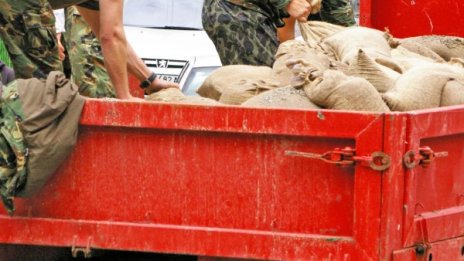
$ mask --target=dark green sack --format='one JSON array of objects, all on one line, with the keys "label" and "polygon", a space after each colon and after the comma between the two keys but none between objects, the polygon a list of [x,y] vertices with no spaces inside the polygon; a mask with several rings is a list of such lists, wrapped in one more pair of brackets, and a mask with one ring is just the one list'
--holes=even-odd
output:
[{"label": "dark green sack", "polygon": [[[37,79],[18,80],[4,88],[1,100],[3,114],[0,139],[0,158],[6,159],[5,167],[0,170],[0,193],[7,209],[11,213],[15,210],[11,200],[13,196],[30,197],[36,194],[46,183],[55,171],[71,152],[76,142],[79,119],[85,100],[78,93],[78,87],[65,78],[61,72],[51,72],[46,81]],[[2,147],[2,136],[6,142]]]}]

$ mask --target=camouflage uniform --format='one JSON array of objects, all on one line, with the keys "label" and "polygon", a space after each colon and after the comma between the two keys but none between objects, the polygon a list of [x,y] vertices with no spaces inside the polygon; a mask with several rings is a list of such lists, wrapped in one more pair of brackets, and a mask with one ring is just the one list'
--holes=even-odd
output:
[{"label": "camouflage uniform", "polygon": [[12,214],[14,210],[13,199],[14,195],[26,184],[26,175],[27,151],[24,136],[19,127],[20,123],[24,118],[24,114],[17,90],[17,85],[18,81],[14,81],[7,86],[2,86],[0,82],[0,88],[3,88],[1,100],[0,134],[0,196],[4,205],[9,213]]},{"label": "camouflage uniform", "polygon": [[351,5],[349,0],[322,0],[322,7],[320,12],[316,14],[311,15],[308,20],[317,20],[340,25],[345,26],[352,26],[356,24],[353,9]]},{"label": "camouflage uniform", "polygon": [[203,27],[215,45],[223,65],[237,64],[262,65],[272,66],[279,42],[277,36],[277,26],[282,26],[283,8],[288,4],[289,0],[205,0],[202,15]]},{"label": "camouflage uniform", "polygon": [[108,74],[104,66],[104,62],[100,44],[88,25],[75,7],[67,7],[65,10],[65,26],[66,30],[64,34],[68,54],[70,61],[73,80],[79,87],[79,91],[82,95],[94,98],[109,97],[115,97],[115,93]]},{"label": "camouflage uniform", "polygon": [[15,71],[17,78],[32,78],[30,77],[44,78],[48,72],[55,70],[61,70],[62,66],[58,56],[58,49],[55,28],[55,19],[50,4],[45,0],[2,0],[0,4],[0,36],[4,42],[7,49]]},{"label": "camouflage uniform", "polygon": [[55,27],[55,19],[52,9],[77,4],[81,6],[93,9],[98,9],[98,0],[2,0],[0,3],[0,36],[5,44],[13,64],[17,78],[45,78],[50,71],[62,70],[62,64],[58,56],[58,48]]}]

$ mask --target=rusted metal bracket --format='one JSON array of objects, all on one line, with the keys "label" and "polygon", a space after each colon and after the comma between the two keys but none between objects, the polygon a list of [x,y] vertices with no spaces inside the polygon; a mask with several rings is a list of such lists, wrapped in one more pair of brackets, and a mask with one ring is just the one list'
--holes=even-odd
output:
[{"label": "rusted metal bracket", "polygon": [[383,171],[389,168],[391,164],[391,160],[390,156],[382,152],[375,152],[368,156],[355,156],[356,149],[350,147],[346,147],[342,149],[336,147],[333,151],[329,151],[322,154],[294,151],[285,151],[285,155],[290,156],[302,157],[321,160],[327,163],[331,164],[335,164],[339,166],[345,166],[354,165],[358,163],[364,166],[370,167],[374,170],[379,171]]},{"label": "rusted metal bracket", "polygon": [[420,147],[418,152],[411,150],[405,153],[403,157],[403,162],[407,169],[412,169],[419,165],[425,168],[429,167],[431,163],[435,160],[435,158],[447,157],[448,156],[448,152],[447,151],[439,152],[434,152],[430,147],[426,146],[422,147]]},{"label": "rusted metal bracket", "polygon": [[72,256],[73,258],[77,258],[79,255],[79,253],[83,253],[82,254],[85,259],[89,259],[92,258],[92,253],[93,255],[91,248],[92,237],[89,237],[87,241],[87,245],[84,247],[80,247],[76,246],[77,238],[77,236],[74,236],[71,250]]}]

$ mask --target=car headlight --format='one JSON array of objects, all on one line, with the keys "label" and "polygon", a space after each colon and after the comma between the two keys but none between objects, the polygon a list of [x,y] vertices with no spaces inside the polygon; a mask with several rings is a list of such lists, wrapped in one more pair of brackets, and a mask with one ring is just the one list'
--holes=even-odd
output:
[{"label": "car headlight", "polygon": [[186,80],[182,91],[185,95],[190,96],[195,96],[199,95],[196,92],[197,90],[208,76],[215,70],[220,67],[198,67],[192,69]]}]

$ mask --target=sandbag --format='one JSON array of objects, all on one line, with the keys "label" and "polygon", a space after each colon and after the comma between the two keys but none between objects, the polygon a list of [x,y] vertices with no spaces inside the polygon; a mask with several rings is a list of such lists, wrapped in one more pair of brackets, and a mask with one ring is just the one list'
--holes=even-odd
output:
[{"label": "sandbag", "polygon": [[215,100],[198,96],[187,96],[182,93],[180,89],[174,88],[169,88],[167,89],[163,89],[155,93],[150,94],[146,98],[146,100],[151,101],[158,102],[171,103],[184,104],[207,105],[220,105],[220,103]]},{"label": "sandbag", "polygon": [[399,46],[395,48],[401,47],[406,49],[411,52],[418,54],[421,56],[427,57],[431,59],[436,62],[441,63],[445,62],[445,60],[440,56],[432,50],[426,46],[425,46],[420,43],[415,41],[404,39],[403,39],[399,41]]},{"label": "sandbag", "polygon": [[313,44],[319,42],[323,39],[346,28],[342,26],[329,23],[320,21],[309,21],[304,23],[298,22],[299,27],[301,35],[306,42]]},{"label": "sandbag", "polygon": [[448,63],[448,64],[462,68],[464,68],[464,59],[458,58],[451,58],[449,62]]},{"label": "sandbag", "polygon": [[231,105],[239,105],[249,99],[262,93],[279,87],[279,82],[275,79],[269,78],[271,79],[260,79],[262,80],[250,79],[242,80],[233,82],[226,88],[224,90],[219,100],[220,103]]},{"label": "sandbag", "polygon": [[309,47],[305,42],[297,40],[291,40],[283,43],[279,46],[276,56],[276,61],[274,62],[273,69],[275,75],[278,79],[281,86],[287,86],[290,84],[293,77],[292,69],[295,64],[300,64],[306,67],[314,67],[322,71],[322,72],[326,70],[330,67],[330,62],[329,58],[323,52]]},{"label": "sandbag", "polygon": [[322,46],[328,51],[333,52],[337,60],[349,64],[354,60],[357,55],[359,49],[363,49],[364,52],[373,59],[380,57],[391,57],[391,49],[388,40],[391,36],[387,33],[373,29],[362,27],[350,27],[329,36],[322,40]]},{"label": "sandbag", "polygon": [[218,101],[222,94],[224,89],[228,87],[232,82],[244,79],[256,80],[273,78],[273,72],[272,68],[265,66],[237,65],[227,65],[219,68],[206,78],[202,85],[198,88],[197,92],[200,96],[213,99]]},{"label": "sandbag", "polygon": [[431,108],[439,107],[441,104],[443,88],[452,80],[464,81],[464,70],[457,67],[446,64],[427,64],[414,67],[403,74],[397,81],[392,89],[386,93],[383,94],[383,98],[386,102],[392,111],[407,111]]},{"label": "sandbag", "polygon": [[406,71],[415,66],[426,64],[434,63],[437,61],[435,61],[431,58],[424,56],[421,55],[417,53],[409,51],[409,50],[401,46],[396,47],[398,48],[392,49],[391,54],[392,54],[392,58],[403,70],[403,72]]},{"label": "sandbag", "polygon": [[464,105],[464,81],[460,80],[451,80],[446,83],[443,90],[440,106],[442,107],[447,106],[460,105]]},{"label": "sandbag", "polygon": [[[394,84],[396,80],[400,77],[400,73],[386,66],[382,65],[378,63],[368,56],[366,54],[362,49],[360,49],[357,56],[349,66],[347,72],[348,75],[363,78],[370,82],[379,92],[385,92],[389,90]],[[388,63],[384,60],[384,64]],[[389,66],[393,67],[393,64]]]},{"label": "sandbag", "polygon": [[454,57],[464,59],[464,38],[452,36],[430,35],[425,36],[421,36],[406,38],[401,41],[403,43],[417,43],[428,48],[437,54],[442,58],[447,61]]},{"label": "sandbag", "polygon": [[366,80],[362,78],[347,76],[339,71],[327,70],[323,75],[304,87],[305,92],[313,103],[324,108],[338,110],[361,111],[386,112],[390,111],[375,88],[375,87]]},{"label": "sandbag", "polygon": [[242,106],[251,107],[263,107],[286,108],[293,108],[316,109],[321,108],[310,101],[303,89],[297,89],[293,87],[289,86],[285,87],[277,88],[273,90],[265,92],[257,96],[251,98],[242,104]]}]

